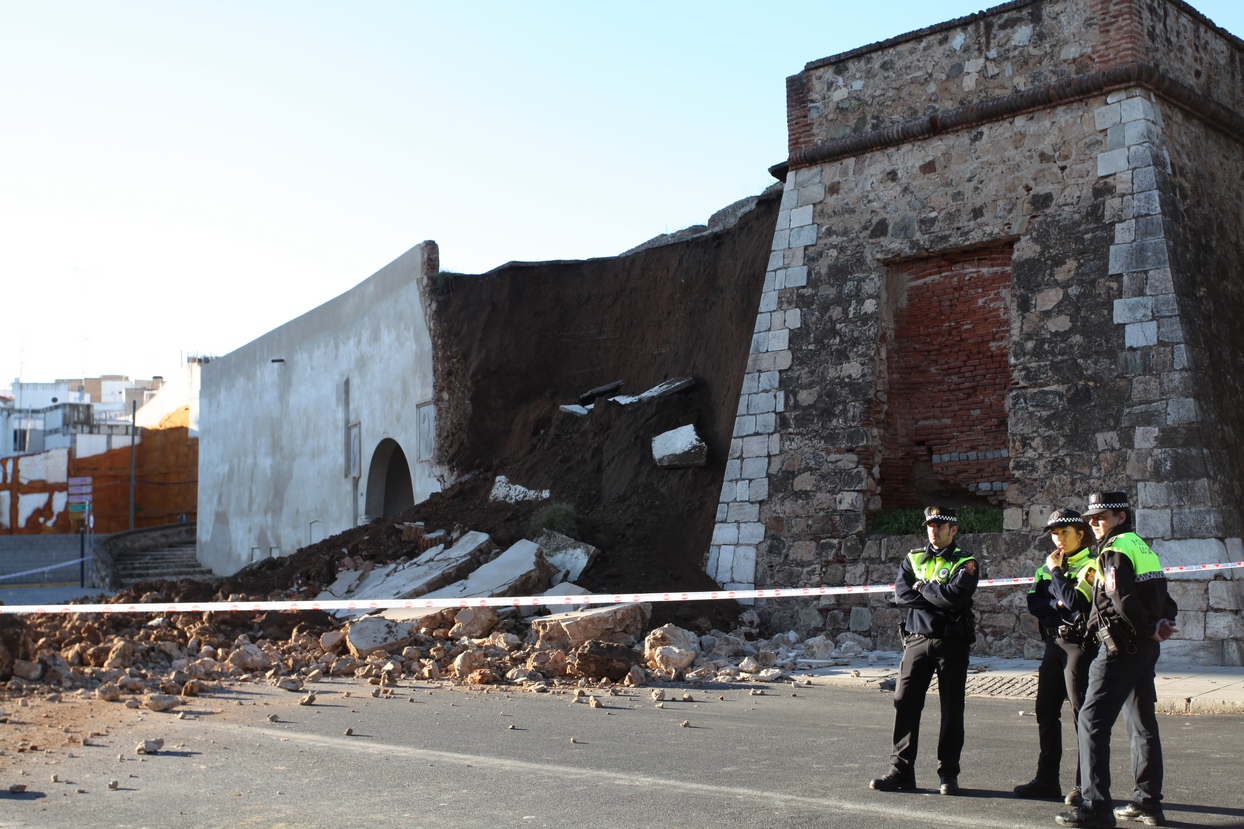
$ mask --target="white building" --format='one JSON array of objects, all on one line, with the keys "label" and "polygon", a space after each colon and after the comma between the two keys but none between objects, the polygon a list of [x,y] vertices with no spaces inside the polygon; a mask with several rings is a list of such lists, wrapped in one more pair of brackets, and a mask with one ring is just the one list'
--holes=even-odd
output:
[{"label": "white building", "polygon": [[439,469],[433,463],[434,437],[432,345],[423,297],[430,276],[437,271],[438,253],[434,242],[418,245],[353,289],[227,355],[201,366],[198,528],[199,560],[218,574],[229,574],[258,559],[285,554],[375,517],[390,516],[440,489]]}]

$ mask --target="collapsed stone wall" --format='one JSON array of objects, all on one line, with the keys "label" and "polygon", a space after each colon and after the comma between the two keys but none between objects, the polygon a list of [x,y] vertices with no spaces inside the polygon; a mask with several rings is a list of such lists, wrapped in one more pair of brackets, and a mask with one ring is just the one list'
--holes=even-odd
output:
[{"label": "collapsed stone wall", "polygon": [[706,441],[719,458],[725,454],[753,317],[779,197],[773,193],[745,201],[732,226],[704,228],[697,234],[616,257],[577,261],[513,262],[480,276],[455,275],[446,279],[435,304],[436,385],[438,400],[438,453],[450,467],[464,472],[525,450],[531,437],[546,428],[558,404],[574,402],[586,391],[621,379],[625,393],[641,392],[671,377],[693,376],[710,391],[712,412],[703,428]]},{"label": "collapsed stone wall", "polygon": [[[1136,499],[1138,527],[1170,565],[1244,559],[1237,484],[1240,454],[1239,417],[1227,405],[1240,381],[1220,376],[1232,365],[1242,301],[1236,248],[1216,270],[1209,266],[1207,226],[1238,240],[1238,174],[1244,129],[1232,86],[1244,46],[1175,0],[1036,0],[1015,3],[811,64],[788,83],[791,158],[773,170],[786,181],[707,569],[722,585],[789,587],[890,581],[895,565],[866,534],[868,516],[894,499],[967,503],[965,494],[921,485],[902,426],[937,410],[893,383],[923,359],[937,363],[952,390],[972,385],[972,374],[947,354],[899,335],[914,328],[910,302],[929,301],[921,276],[984,247],[1010,250],[1007,345],[1011,384],[976,383],[982,407],[941,414],[939,429],[977,442],[937,456],[997,460],[997,449],[977,427],[989,411],[1006,430],[1007,473],[984,492],[1005,504],[1004,526],[1021,540],[998,541],[1009,552],[998,557],[1027,577],[1043,555],[1016,557],[1009,544],[1027,545],[1052,508],[1080,504],[1092,490],[1125,489]],[[1197,617],[1166,652],[1208,662],[1244,661],[1237,592],[1220,587],[1180,588],[1194,613],[1227,612],[1202,628]],[[770,604],[762,612],[776,627],[859,631],[863,613],[840,614],[821,608]],[[1031,620],[1004,607],[976,646],[981,652],[1014,653],[1033,641]],[[1184,182],[1178,160],[1186,154],[1223,170],[1215,193],[1199,192]],[[980,274],[958,293],[990,292],[989,274]],[[1234,201],[1222,220],[1215,218],[1216,197]]]}]

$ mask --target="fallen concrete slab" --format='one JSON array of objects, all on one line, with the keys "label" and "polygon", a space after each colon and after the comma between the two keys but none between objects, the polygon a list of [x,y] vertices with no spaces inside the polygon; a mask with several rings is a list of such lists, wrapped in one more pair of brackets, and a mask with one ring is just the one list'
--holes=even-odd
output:
[{"label": "fallen concrete slab", "polygon": [[705,466],[707,459],[707,446],[697,433],[693,424],[689,424],[660,434],[652,439],[652,451],[654,459],[658,466],[664,468],[675,468],[697,466]]},{"label": "fallen concrete slab", "polygon": [[553,578],[553,583],[557,584],[564,581],[577,581],[584,571],[589,566],[599,553],[598,548],[551,530],[545,529],[534,539],[544,552],[545,559],[558,571]]},{"label": "fallen concrete slab", "polygon": [[531,620],[531,625],[539,643],[550,647],[563,649],[574,648],[590,640],[632,644],[646,628],[652,607],[650,603],[627,603],[556,614]]},{"label": "fallen concrete slab", "polygon": [[609,399],[613,402],[624,405],[651,400],[669,395],[690,387],[695,383],[694,378],[689,376],[669,379],[642,393],[634,396],[620,395]]},{"label": "fallen concrete slab", "polygon": [[[465,534],[451,547],[436,546],[406,564],[390,564],[365,574],[348,571],[342,574],[330,589],[322,592],[317,598],[321,600],[337,599],[354,600],[364,604],[370,599],[383,598],[407,599],[420,596],[464,578],[471,572],[495,557],[496,547],[486,533],[472,531]],[[366,607],[358,610],[340,610],[333,613],[339,618],[351,618],[366,612]],[[333,591],[343,585],[345,589],[340,594]],[[353,580],[347,578],[347,572],[354,576]]]},{"label": "fallen concrete slab", "polygon": [[[525,539],[517,542],[503,553],[472,572],[466,578],[422,595],[426,598],[446,598],[457,599],[530,595],[538,594],[546,590],[555,571],[546,560],[539,545]],[[380,615],[389,620],[413,621],[438,612],[434,609],[413,609],[395,608],[383,611]]]}]

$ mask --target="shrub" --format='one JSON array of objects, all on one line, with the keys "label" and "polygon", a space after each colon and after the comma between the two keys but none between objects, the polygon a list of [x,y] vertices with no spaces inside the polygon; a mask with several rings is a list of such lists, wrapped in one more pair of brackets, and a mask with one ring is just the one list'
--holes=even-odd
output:
[{"label": "shrub", "polygon": [[534,535],[546,529],[568,536],[574,536],[577,529],[577,516],[573,506],[563,503],[555,503],[543,507],[532,515],[529,524],[529,530]]},{"label": "shrub", "polygon": [[[870,518],[868,532],[890,535],[904,535],[923,534],[923,510],[914,508],[905,509],[883,509]],[[956,507],[956,513],[961,534],[976,533],[998,533],[1003,531],[1002,516],[1002,509],[993,507]]]}]

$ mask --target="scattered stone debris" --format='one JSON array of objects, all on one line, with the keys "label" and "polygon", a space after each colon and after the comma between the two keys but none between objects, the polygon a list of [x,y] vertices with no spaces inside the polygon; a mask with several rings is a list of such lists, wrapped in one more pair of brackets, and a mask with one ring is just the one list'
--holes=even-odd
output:
[{"label": "scattered stone debris", "polygon": [[119,787],[119,781],[114,779],[107,782],[107,788],[110,790],[117,790]]},{"label": "scattered stone debris", "polygon": [[145,740],[138,744],[134,750],[136,754],[151,755],[156,755],[164,748],[165,741],[161,738]]},{"label": "scattered stone debris", "polygon": [[9,788],[9,792],[13,794],[19,794],[23,793],[27,791],[27,784],[12,784]]}]

